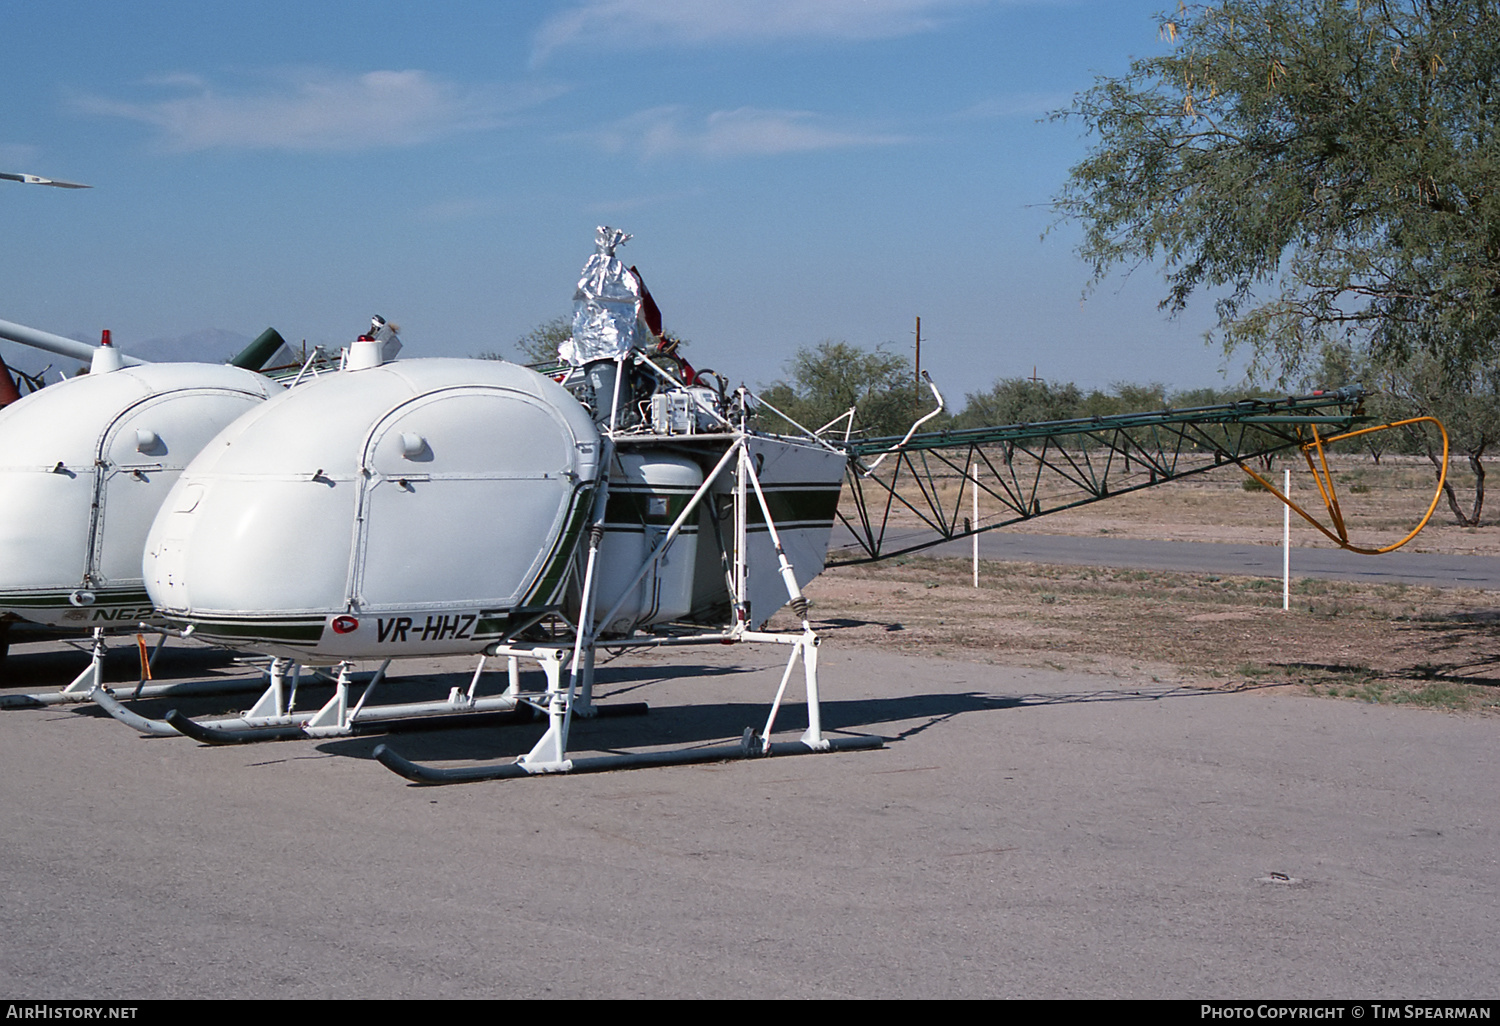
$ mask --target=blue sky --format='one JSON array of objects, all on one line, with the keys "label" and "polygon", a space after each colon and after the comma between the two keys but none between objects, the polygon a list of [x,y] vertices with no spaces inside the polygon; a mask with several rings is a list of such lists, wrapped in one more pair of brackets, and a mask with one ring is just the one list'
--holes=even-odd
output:
[{"label": "blue sky", "polygon": [[1078,126],[1043,119],[1095,80],[1161,48],[1155,16],[1165,0],[568,0],[474,3],[52,3],[5,5],[6,95],[0,110],[0,167],[93,184],[89,192],[0,184],[0,318],[92,340],[107,326],[122,343],[216,327],[251,335],[272,324],[290,339],[343,345],[376,311],[401,324],[409,356],[505,351],[532,325],[569,311],[572,289],[599,223],[634,233],[622,254],[640,268],[692,360],[753,384],[772,381],[796,348],[830,338],[910,349],[915,317],[922,316],[924,364],[955,401],[1001,377],[1031,374],[1093,386],[1157,379],[1177,388],[1224,384],[1221,355],[1203,344],[1208,303],[1173,322],[1156,310],[1161,278],[1148,267],[1081,297],[1088,278],[1071,226],[1048,234],[1049,202],[1087,145]]}]

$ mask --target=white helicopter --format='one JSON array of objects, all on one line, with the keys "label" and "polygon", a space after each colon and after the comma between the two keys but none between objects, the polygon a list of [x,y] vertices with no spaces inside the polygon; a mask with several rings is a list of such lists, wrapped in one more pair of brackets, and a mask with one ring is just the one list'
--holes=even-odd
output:
[{"label": "white helicopter", "polygon": [[[89,692],[101,682],[106,633],[158,622],[141,577],[141,556],[147,531],[170,488],[190,460],[218,432],[281,389],[277,383],[242,366],[189,363],[149,364],[122,354],[105,331],[98,347],[1,320],[0,337],[88,362],[89,372],[36,391],[0,409],[0,621],[10,617],[93,632],[93,654],[89,666],[60,693],[0,698],[0,705],[88,701]],[[236,359],[256,363],[285,343],[270,329]]]},{"label": "white helicopter", "polygon": [[[515,762],[453,770],[412,764],[382,744],[375,754],[389,768],[418,783],[434,783],[880,746],[880,737],[825,736],[819,708],[817,645],[802,588],[824,568],[835,519],[845,475],[887,488],[891,496],[913,453],[968,447],[962,478],[978,489],[983,446],[1003,448],[1004,464],[986,490],[1017,514],[982,527],[939,512],[939,535],[957,538],[1043,513],[1039,469],[1027,492],[1010,461],[1034,439],[1087,438],[1054,460],[1062,475],[1086,484],[1087,502],[1303,443],[1304,431],[1345,430],[1359,417],[1360,390],[1188,410],[918,436],[840,444],[793,424],[797,437],[760,430],[754,397],[707,370],[697,375],[669,354],[655,306],[639,275],[615,254],[626,233],[602,227],[575,294],[574,330],[555,379],[525,367],[486,360],[388,360],[378,337],[363,336],[349,348],[343,369],[276,396],[239,419],[204,447],[173,486],[145,541],[143,581],[158,615],[199,639],[273,656],[269,686],[248,712],[202,722],[172,712],[163,721],[141,718],[101,687],[93,698],[118,719],[147,734],[184,734],[208,743],[344,736],[402,721],[530,709],[548,718],[542,739]],[[748,730],[738,745],[574,760],[567,753],[572,716],[602,713],[591,701],[595,649],[760,642],[787,648],[786,666],[762,730]],[[464,654],[480,656],[471,684],[430,702],[371,703],[393,658]],[[772,742],[776,718],[800,662],[809,726],[795,742]],[[297,708],[300,667],[338,661],[335,694],[317,708]],[[505,657],[511,670],[503,693],[483,694],[479,686],[489,657]],[[546,688],[521,690],[518,661],[535,660]],[[351,670],[355,659],[381,663],[356,699]],[[767,631],[770,615],[790,604],[801,629]],[[1140,480],[1120,486],[1108,475],[1122,453]],[[883,520],[861,543],[875,559],[886,540]],[[1165,442],[1159,452],[1144,449],[1138,429]],[[1088,467],[1093,452],[1107,457],[1102,474]],[[858,495],[859,519],[869,527],[868,503]]]},{"label": "white helicopter", "polygon": [[[591,714],[594,646],[761,642],[790,647],[783,691],[798,661],[804,666],[810,726],[796,747],[802,752],[874,745],[879,739],[823,737],[818,712],[816,644],[800,589],[823,569],[848,456],[827,442],[760,433],[751,423],[753,399],[662,354],[660,318],[640,277],[615,255],[626,233],[602,228],[575,295],[575,324],[561,383],[528,368],[497,361],[428,359],[388,362],[376,338],[354,342],[344,369],[281,394],[241,418],[203,448],[168,495],[145,543],[144,577],[157,613],[200,639],[274,656],[270,686],[250,710],[239,717],[201,723],[171,713],[163,722],[137,717],[101,688],[94,697],[119,718],[148,733],[181,733],[218,743],[286,736],[336,737],[382,722],[529,707],[549,716],[544,739],[503,776],[579,769],[566,755],[570,716]],[[392,658],[467,653],[482,656],[471,685],[432,702],[382,706],[368,702]],[[318,709],[295,709],[298,668],[328,661],[342,663],[334,696]],[[511,685],[499,696],[478,693],[485,657],[508,658]],[[797,634],[762,630],[772,613],[790,602],[803,621]],[[522,693],[516,665],[534,659],[546,676],[545,692]],[[379,660],[382,669],[352,702],[350,663]],[[753,750],[766,754],[780,696]]]}]

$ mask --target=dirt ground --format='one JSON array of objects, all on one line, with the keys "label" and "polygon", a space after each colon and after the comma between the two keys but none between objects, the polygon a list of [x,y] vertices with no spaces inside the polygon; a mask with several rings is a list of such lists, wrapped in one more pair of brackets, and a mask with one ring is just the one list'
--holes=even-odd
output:
[{"label": "dirt ground", "polygon": [[[1226,466],[1205,474],[1036,519],[1019,528],[1030,533],[1062,535],[1118,535],[1132,538],[1187,541],[1226,541],[1281,545],[1283,506],[1234,466]],[[1341,457],[1331,466],[1338,504],[1353,543],[1375,549],[1397,541],[1418,525],[1436,496],[1436,479],[1430,463],[1418,457],[1385,456],[1378,467],[1367,457]],[[1492,507],[1479,528],[1458,527],[1444,497],[1421,532],[1403,548],[1407,551],[1500,556],[1500,521]],[[1284,468],[1292,470],[1290,497],[1327,527],[1330,520],[1312,475],[1301,461],[1278,461],[1266,477],[1281,488]],[[1455,460],[1448,474],[1462,508],[1467,512],[1473,503],[1473,474]],[[1333,544],[1296,513],[1292,514],[1292,545],[1302,547]]]},{"label": "dirt ground", "polygon": [[[1456,711],[1500,716],[1500,593],[1294,579],[1291,611],[1283,612],[1279,579],[1011,563],[982,563],[980,589],[974,589],[968,560],[910,558],[824,572],[808,589],[817,627],[831,643],[879,647],[985,662],[1150,676],[1165,683],[1212,688],[1279,687],[1371,702],[1415,704]],[[1281,544],[1282,506],[1264,491],[1245,489],[1243,472],[1233,467],[1029,522],[1016,529],[1034,533],[1172,540]],[[1334,479],[1354,540],[1373,546],[1398,539],[1420,520],[1433,496],[1434,474],[1416,459],[1384,458],[1378,468],[1368,458],[1344,460]],[[1500,527],[1491,518],[1475,529],[1456,527],[1445,500],[1410,549],[1465,554],[1500,554]],[[1293,471],[1293,496],[1319,503],[1310,473]],[[1294,516],[1293,545],[1329,544]],[[1472,496],[1472,483],[1455,464],[1460,500]],[[1269,475],[1279,486],[1282,464]]]}]

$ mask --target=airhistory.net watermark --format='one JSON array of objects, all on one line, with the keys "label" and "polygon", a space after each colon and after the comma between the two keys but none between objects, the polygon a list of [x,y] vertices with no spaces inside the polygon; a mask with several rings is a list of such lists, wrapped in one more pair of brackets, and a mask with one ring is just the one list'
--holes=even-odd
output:
[{"label": "airhistory.net watermark", "polygon": [[101,1005],[47,1002],[7,1003],[4,1019],[9,1020],[44,1020],[67,1019],[91,1020],[120,1019],[135,1019],[139,1006],[108,1004]]}]

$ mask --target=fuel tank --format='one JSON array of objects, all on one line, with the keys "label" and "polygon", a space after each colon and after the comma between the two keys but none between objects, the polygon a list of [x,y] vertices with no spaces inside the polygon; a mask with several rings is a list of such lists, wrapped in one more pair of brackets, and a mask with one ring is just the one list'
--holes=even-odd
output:
[{"label": "fuel tank", "polygon": [[225,365],[166,363],[121,368],[70,379],[37,391],[0,410],[0,612],[54,625],[131,626],[153,613],[142,580],[141,561],[146,535],[165,497],[189,461],[222,429],[281,390],[275,383],[253,372]]},{"label": "fuel tank", "polygon": [[192,625],[199,638],[304,661],[477,652],[559,607],[599,474],[599,437],[589,413],[562,387],[525,367],[497,361],[418,359],[339,371],[298,386],[239,420],[203,450],[171,492],[146,542],[144,572],[150,598],[173,622]]},{"label": "fuel tank", "polygon": [[[669,549],[627,593],[639,567],[651,554],[701,484],[705,475],[698,464],[685,456],[651,449],[621,449],[614,454],[603,534],[596,571],[599,581],[594,610],[596,623],[606,634],[627,635],[636,629],[681,619],[693,609],[693,591],[698,555],[699,516],[692,517]],[[618,605],[614,620],[609,625],[597,622]]]}]

